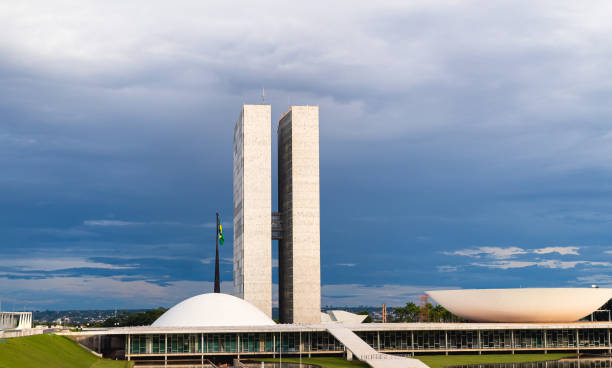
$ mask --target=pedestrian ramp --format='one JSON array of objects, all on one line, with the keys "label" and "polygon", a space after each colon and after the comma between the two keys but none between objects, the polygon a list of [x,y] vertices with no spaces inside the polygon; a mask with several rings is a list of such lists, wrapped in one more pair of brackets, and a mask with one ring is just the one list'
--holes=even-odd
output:
[{"label": "pedestrian ramp", "polygon": [[366,363],[373,368],[430,368],[420,360],[379,353],[364,341],[351,330],[339,324],[326,326],[327,331],[335,337],[339,341],[358,359]]}]

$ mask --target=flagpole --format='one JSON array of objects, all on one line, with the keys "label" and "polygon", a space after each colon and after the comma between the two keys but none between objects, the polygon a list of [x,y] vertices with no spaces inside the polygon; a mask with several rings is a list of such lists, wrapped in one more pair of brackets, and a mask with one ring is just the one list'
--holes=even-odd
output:
[{"label": "flagpole", "polygon": [[216,248],[215,269],[214,294],[215,293],[220,293],[220,282],[219,261],[219,252],[218,248],[219,234],[219,215],[220,214],[216,213]]}]

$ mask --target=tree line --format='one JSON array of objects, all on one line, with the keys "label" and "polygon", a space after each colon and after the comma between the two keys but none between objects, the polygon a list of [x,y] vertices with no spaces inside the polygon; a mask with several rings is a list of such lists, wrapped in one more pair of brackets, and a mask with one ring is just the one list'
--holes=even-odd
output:
[{"label": "tree line", "polygon": [[102,322],[96,325],[99,327],[114,327],[137,326],[149,326],[163,314],[168,309],[162,308],[158,308],[156,309],[149,310],[142,312],[132,313],[126,312],[119,315],[115,317],[111,317]]},{"label": "tree line", "polygon": [[397,307],[392,310],[389,318],[391,322],[461,322],[465,320],[453,314],[440,305],[435,306],[429,302],[423,307],[419,306],[412,302],[408,302],[404,307]]}]

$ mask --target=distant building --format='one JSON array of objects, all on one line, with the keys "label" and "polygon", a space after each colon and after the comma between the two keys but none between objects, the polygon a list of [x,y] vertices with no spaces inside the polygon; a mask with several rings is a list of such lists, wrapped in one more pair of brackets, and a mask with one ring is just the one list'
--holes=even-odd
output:
[{"label": "distant building", "polygon": [[317,106],[292,106],[280,119],[278,127],[278,183],[279,209],[282,225],[282,236],[279,241],[279,315],[281,323],[321,323],[320,249],[320,210],[319,187],[319,111]]},{"label": "distant building", "polygon": [[233,183],[234,214],[233,218],[234,232],[233,244],[234,252],[234,294],[256,306],[268,316],[272,316],[271,209],[272,200],[271,189],[271,112],[270,105],[244,105],[234,128],[234,160]]},{"label": "distant building", "polygon": [[321,318],[320,307],[320,217],[319,194],[319,129],[318,106],[292,106],[280,119],[278,127],[278,187],[279,209],[277,213],[272,214],[271,171],[271,105],[244,105],[234,129],[234,285],[234,294],[261,309],[266,315],[271,316],[272,291],[272,271],[271,248],[273,239],[279,240],[279,314],[281,323],[319,323]]},{"label": "distant building", "polygon": [[32,328],[32,312],[0,312],[0,330],[16,330],[27,329]]}]

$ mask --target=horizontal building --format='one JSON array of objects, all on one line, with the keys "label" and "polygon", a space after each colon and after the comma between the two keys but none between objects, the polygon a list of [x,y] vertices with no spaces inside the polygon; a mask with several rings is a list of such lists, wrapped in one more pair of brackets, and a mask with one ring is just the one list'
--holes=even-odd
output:
[{"label": "horizontal building", "polygon": [[[216,356],[230,356],[234,358],[261,357],[331,355],[342,355],[346,353],[345,346],[330,333],[330,327],[336,324],[282,325],[266,326],[204,327],[145,327],[113,328],[101,331],[69,333],[74,338],[106,356],[125,358],[132,360],[151,359],[171,360],[192,359],[203,359]],[[612,352],[611,338],[612,322],[575,322],[571,323],[537,324],[463,323],[393,323],[383,324],[373,323],[344,325],[379,353],[404,354],[509,353],[534,352]]]},{"label": "horizontal building", "polygon": [[0,312],[0,330],[19,330],[28,329],[32,327],[32,312]]}]

